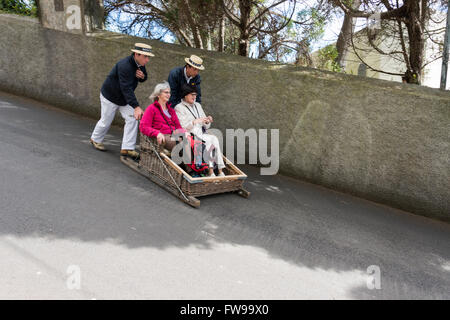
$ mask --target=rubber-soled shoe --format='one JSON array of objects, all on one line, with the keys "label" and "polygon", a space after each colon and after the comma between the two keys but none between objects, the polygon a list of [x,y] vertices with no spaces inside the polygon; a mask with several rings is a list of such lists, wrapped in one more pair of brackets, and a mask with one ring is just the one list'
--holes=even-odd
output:
[{"label": "rubber-soled shoe", "polygon": [[220,177],[222,177],[226,175],[222,172],[217,175]]},{"label": "rubber-soled shoe", "polygon": [[102,144],[104,143],[98,143],[94,141],[91,138],[90,140],[91,144],[95,147],[94,148],[100,151],[106,151],[106,149],[104,145]]},{"label": "rubber-soled shoe", "polygon": [[135,160],[138,160],[140,158],[140,154],[134,150],[121,150],[120,152],[121,156],[124,156],[129,157]]}]

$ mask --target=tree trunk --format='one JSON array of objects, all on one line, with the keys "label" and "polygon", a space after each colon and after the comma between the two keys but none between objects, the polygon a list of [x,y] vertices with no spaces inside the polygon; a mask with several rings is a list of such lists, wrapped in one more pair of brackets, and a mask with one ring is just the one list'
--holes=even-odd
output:
[{"label": "tree trunk", "polygon": [[421,84],[421,73],[422,69],[425,44],[424,37],[424,28],[426,13],[422,10],[427,10],[427,6],[421,1],[413,0],[406,1],[407,11],[406,15],[409,22],[407,26],[409,41],[409,57],[411,69],[406,72],[405,76],[407,83]]},{"label": "tree trunk", "polygon": [[207,44],[207,50],[211,51],[213,50],[212,47],[212,34],[210,29],[208,27],[207,36],[206,42]]},{"label": "tree trunk", "polygon": [[225,16],[222,16],[220,21],[219,28],[219,44],[218,51],[220,52],[224,52],[225,34]]},{"label": "tree trunk", "polygon": [[179,28],[177,28],[174,32],[180,43],[180,44],[184,44],[189,47],[194,47],[194,46],[192,42],[189,38],[184,31]]},{"label": "tree trunk", "polygon": [[104,29],[104,19],[105,21],[103,2],[102,0],[84,0],[83,4],[84,6],[84,17],[86,24],[86,31],[91,32],[97,29]]},{"label": "tree trunk", "polygon": [[244,31],[245,32],[241,32],[241,36],[239,40],[239,44],[238,53],[239,55],[247,57],[249,53],[249,34]]},{"label": "tree trunk", "polygon": [[198,26],[194,20],[193,16],[192,16],[191,12],[193,12],[188,0],[180,0],[179,4],[179,8],[182,8],[183,13],[187,19],[193,35],[195,46],[198,48],[203,49],[203,43],[201,35]]},{"label": "tree trunk", "polygon": [[[346,60],[348,49],[350,45],[351,37],[354,31],[355,26],[353,17],[347,14],[345,14],[344,20],[341,29],[336,45],[337,51],[338,51],[338,55],[336,59],[336,62],[344,71],[346,66]],[[359,8],[360,4],[361,4],[361,0],[355,0],[353,3],[352,8],[355,9]]]},{"label": "tree trunk", "polygon": [[242,56],[248,56],[249,50],[249,44],[250,32],[249,27],[250,17],[252,5],[252,0],[239,0],[240,14],[241,14],[240,19],[240,26],[239,24],[240,34],[238,54]]}]

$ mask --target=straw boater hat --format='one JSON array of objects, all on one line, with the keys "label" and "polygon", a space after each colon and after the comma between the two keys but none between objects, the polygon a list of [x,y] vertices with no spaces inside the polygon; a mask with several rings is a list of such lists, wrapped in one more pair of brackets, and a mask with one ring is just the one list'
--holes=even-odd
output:
[{"label": "straw boater hat", "polygon": [[135,43],[135,45],[134,49],[131,49],[131,51],[136,53],[152,57],[154,57],[154,54],[152,53],[151,52],[152,47],[149,45],[141,43]]},{"label": "straw boater hat", "polygon": [[202,66],[203,61],[201,58],[195,55],[191,55],[190,58],[185,58],[185,62],[191,66],[200,70],[204,70],[205,69],[203,65]]}]

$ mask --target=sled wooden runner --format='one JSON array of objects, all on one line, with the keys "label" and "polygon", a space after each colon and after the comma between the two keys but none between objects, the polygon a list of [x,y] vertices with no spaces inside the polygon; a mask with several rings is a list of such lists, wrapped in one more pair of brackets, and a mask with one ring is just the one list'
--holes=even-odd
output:
[{"label": "sled wooden runner", "polygon": [[200,201],[194,197],[187,195],[185,199],[178,190],[163,180],[154,175],[150,172],[139,166],[139,163],[127,157],[121,156],[121,161],[126,165],[135,171],[141,174],[156,184],[163,188],[170,193],[174,195],[184,202],[190,205],[195,208],[200,206]]}]

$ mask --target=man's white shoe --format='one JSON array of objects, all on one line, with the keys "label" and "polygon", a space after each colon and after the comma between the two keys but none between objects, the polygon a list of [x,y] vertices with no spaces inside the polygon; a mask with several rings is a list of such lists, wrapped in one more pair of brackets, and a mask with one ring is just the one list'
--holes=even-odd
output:
[{"label": "man's white shoe", "polygon": [[104,143],[98,143],[93,140],[92,141],[92,137],[90,140],[91,144],[95,147],[94,148],[100,151],[106,151],[106,149],[104,145],[102,144]]},{"label": "man's white shoe", "polygon": [[222,172],[217,175],[220,177],[224,176],[226,175]]}]

